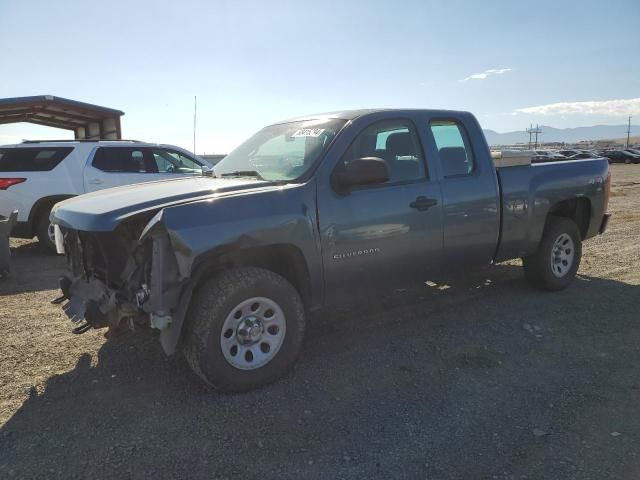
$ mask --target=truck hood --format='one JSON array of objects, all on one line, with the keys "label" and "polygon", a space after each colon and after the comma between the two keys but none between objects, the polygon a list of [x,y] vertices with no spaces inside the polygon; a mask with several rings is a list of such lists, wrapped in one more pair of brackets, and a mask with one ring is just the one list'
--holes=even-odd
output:
[{"label": "truck hood", "polygon": [[61,202],[53,207],[50,219],[53,223],[80,231],[111,231],[123,220],[139,213],[152,212],[163,208],[208,198],[215,198],[221,195],[269,188],[273,183],[252,179],[227,179],[203,177],[197,177],[144,183],[112,188],[78,196]]}]

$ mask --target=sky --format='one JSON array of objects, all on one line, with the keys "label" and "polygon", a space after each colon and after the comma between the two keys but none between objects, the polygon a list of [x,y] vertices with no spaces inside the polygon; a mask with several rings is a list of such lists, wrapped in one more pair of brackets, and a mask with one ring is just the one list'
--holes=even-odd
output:
[{"label": "sky", "polygon": [[[113,0],[94,1],[0,0],[0,98],[50,94],[123,110],[123,137],[179,145],[192,150],[194,95],[197,99],[196,153],[226,153],[263,126],[302,114],[371,107],[467,109],[476,115],[483,127],[499,131],[521,130],[536,123],[562,128],[600,124],[626,124],[628,114],[640,121],[640,0],[540,0],[533,2],[503,0],[333,1],[324,2],[188,0],[175,1]],[[29,124],[0,125],[0,145],[27,138],[72,138],[72,133]]]}]

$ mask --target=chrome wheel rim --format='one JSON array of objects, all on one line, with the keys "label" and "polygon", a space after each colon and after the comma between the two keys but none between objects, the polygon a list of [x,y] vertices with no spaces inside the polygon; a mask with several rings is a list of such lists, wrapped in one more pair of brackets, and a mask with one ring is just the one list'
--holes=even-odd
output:
[{"label": "chrome wheel rim", "polygon": [[54,224],[50,223],[49,224],[47,230],[47,234],[50,241],[54,244],[55,244],[55,229]]},{"label": "chrome wheel rim", "polygon": [[560,278],[564,277],[572,267],[574,262],[575,252],[574,243],[570,235],[563,233],[555,240],[551,253],[551,269],[555,277]]},{"label": "chrome wheel rim", "polygon": [[220,336],[220,345],[226,361],[232,366],[241,370],[251,370],[259,368],[267,364],[276,356],[282,345],[286,334],[286,321],[283,310],[275,301],[265,297],[252,297],[242,302],[232,309],[224,321]]}]

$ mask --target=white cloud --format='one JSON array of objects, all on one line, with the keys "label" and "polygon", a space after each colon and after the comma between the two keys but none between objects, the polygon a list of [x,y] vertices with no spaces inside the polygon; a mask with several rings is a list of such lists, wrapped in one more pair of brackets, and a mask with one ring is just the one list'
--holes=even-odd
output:
[{"label": "white cloud", "polygon": [[489,75],[500,75],[513,70],[510,68],[501,68],[499,69],[488,69],[483,72],[479,73],[475,73],[459,81],[461,82],[465,82],[469,80],[482,80],[486,79]]},{"label": "white cloud", "polygon": [[640,98],[599,101],[562,102],[518,109],[515,112],[522,113],[545,115],[569,115],[573,114],[588,115],[622,116],[633,115],[640,115]]}]

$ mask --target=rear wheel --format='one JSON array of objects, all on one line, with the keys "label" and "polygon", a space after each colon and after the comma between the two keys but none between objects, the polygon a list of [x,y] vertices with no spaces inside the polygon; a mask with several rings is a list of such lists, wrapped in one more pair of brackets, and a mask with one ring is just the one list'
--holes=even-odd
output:
[{"label": "rear wheel", "polygon": [[246,391],[272,382],[284,375],[293,365],[301,347],[305,325],[305,317],[302,301],[297,291],[287,280],[273,272],[259,268],[248,267],[227,270],[209,280],[197,290],[189,309],[183,352],[192,369],[208,384],[223,391]]},{"label": "rear wheel", "polygon": [[568,218],[552,216],[548,220],[537,252],[523,259],[525,278],[533,285],[542,289],[554,291],[566,288],[574,279],[580,264],[582,250],[581,235],[575,222]]},{"label": "rear wheel", "polygon": [[43,252],[56,254],[54,228],[49,219],[51,207],[48,207],[43,209],[38,215],[35,222],[35,232]]}]

